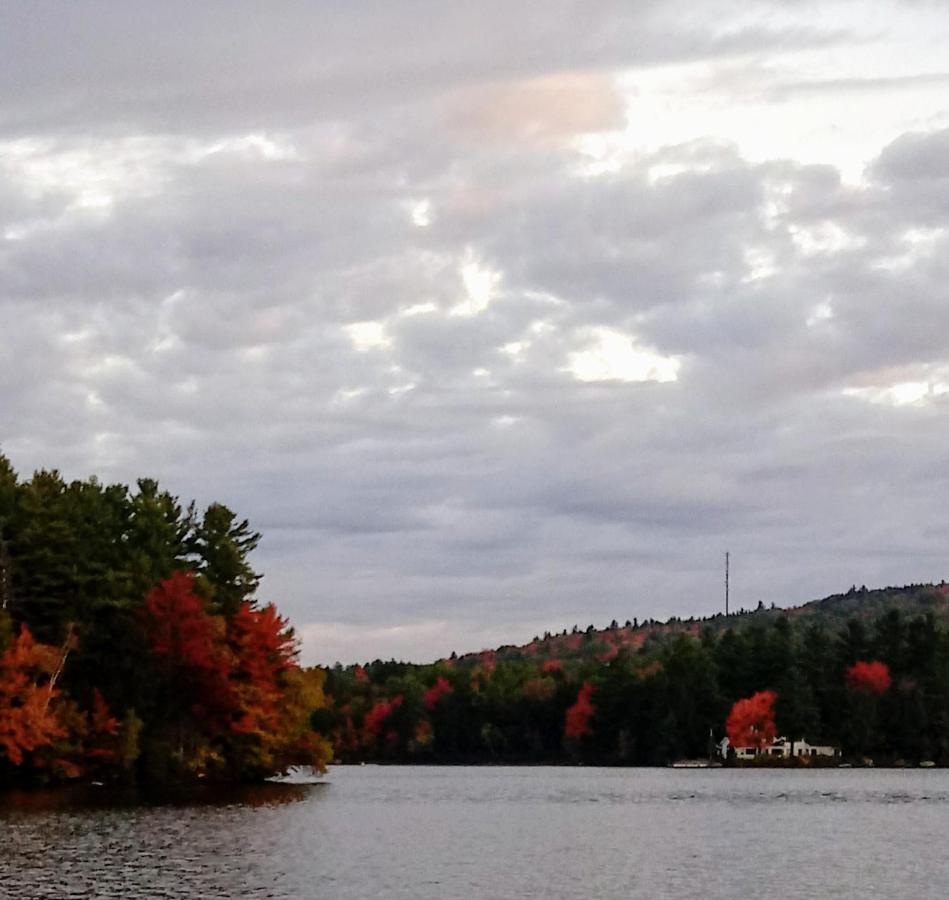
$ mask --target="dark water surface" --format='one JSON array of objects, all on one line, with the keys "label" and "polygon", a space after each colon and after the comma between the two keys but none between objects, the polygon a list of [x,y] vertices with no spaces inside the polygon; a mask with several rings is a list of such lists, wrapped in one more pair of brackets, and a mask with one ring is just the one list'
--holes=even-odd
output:
[{"label": "dark water surface", "polygon": [[443,898],[709,898],[715,900],[768,896],[783,898],[944,898],[949,896],[949,771],[772,771],[527,768],[336,768],[315,786],[278,785],[149,805],[105,793],[0,795],[0,896],[7,898],[328,898]]}]

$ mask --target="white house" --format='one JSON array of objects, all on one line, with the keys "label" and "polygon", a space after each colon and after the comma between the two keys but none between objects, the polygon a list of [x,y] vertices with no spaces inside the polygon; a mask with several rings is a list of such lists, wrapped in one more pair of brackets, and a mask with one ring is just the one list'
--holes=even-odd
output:
[{"label": "white house", "polygon": [[776,738],[770,743],[761,748],[750,746],[740,747],[731,745],[727,736],[717,745],[719,754],[723,759],[728,759],[729,750],[733,750],[735,758],[741,760],[753,759],[759,756],[766,756],[778,758],[803,757],[835,757],[840,755],[839,748],[829,745],[811,745],[802,738],[792,741],[783,736]]}]

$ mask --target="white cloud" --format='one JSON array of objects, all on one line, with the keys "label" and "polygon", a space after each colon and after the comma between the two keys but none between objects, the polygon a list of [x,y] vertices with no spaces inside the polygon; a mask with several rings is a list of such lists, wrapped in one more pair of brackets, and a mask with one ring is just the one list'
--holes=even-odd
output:
[{"label": "white cloud", "polygon": [[334,405],[344,405],[349,403],[366,395],[367,391],[365,388],[341,388],[335,392],[331,403]]},{"label": "white cloud", "polygon": [[770,278],[778,272],[775,255],[770,249],[759,247],[746,247],[743,251],[747,273],[744,280],[750,282]]},{"label": "white cloud", "polygon": [[414,304],[399,311],[401,316],[409,317],[430,314],[438,311],[438,307],[432,302]]},{"label": "white cloud", "polygon": [[153,195],[161,186],[160,168],[163,159],[173,152],[173,143],[164,138],[143,136],[101,141],[76,139],[60,142],[32,137],[4,142],[0,131],[0,172],[15,180],[25,192],[37,199],[60,194],[68,198],[65,207],[75,209],[99,209],[110,206],[118,197]]},{"label": "white cloud", "polygon": [[862,238],[849,234],[839,225],[833,222],[822,222],[813,226],[797,226],[793,225],[789,227],[792,240],[804,256],[825,255],[831,255],[860,248],[866,241]]},{"label": "white cloud", "polygon": [[476,316],[484,312],[495,298],[498,285],[501,279],[500,273],[493,271],[485,266],[475,258],[473,253],[469,250],[461,267],[460,272],[465,292],[466,298],[451,309],[451,315],[456,316],[469,317]]},{"label": "white cloud", "polygon": [[813,307],[806,320],[806,324],[810,329],[833,320],[835,315],[833,307],[830,302],[823,302]]},{"label": "white cloud", "polygon": [[431,203],[427,198],[423,200],[411,203],[410,206],[410,215],[412,223],[416,226],[421,228],[425,228],[432,224],[432,207]]},{"label": "white cloud", "polygon": [[945,381],[909,381],[883,386],[848,388],[843,391],[845,396],[857,398],[871,403],[895,406],[925,406],[949,393],[949,380]]},{"label": "white cloud", "polygon": [[220,154],[230,154],[247,159],[274,162],[303,161],[303,156],[287,135],[269,135],[265,133],[251,133],[242,135],[233,136],[206,144],[197,144],[189,147],[187,153],[190,162],[206,162],[208,158]]},{"label": "white cloud", "polygon": [[567,369],[577,380],[587,382],[617,381],[626,382],[673,382],[677,380],[681,362],[675,357],[662,355],[653,349],[638,345],[634,337],[611,328],[599,327],[588,330],[587,347],[569,354]]},{"label": "white cloud", "polygon": [[516,424],[520,421],[520,417],[508,415],[496,416],[492,421],[494,425],[500,428],[509,428]]},{"label": "white cloud", "polygon": [[897,254],[881,258],[875,262],[875,268],[891,271],[897,273],[910,271],[919,263],[932,257],[941,241],[948,232],[945,227],[910,228],[901,236],[899,250]]},{"label": "white cloud", "polygon": [[392,342],[390,337],[386,333],[386,329],[384,323],[376,321],[364,321],[347,324],[344,329],[356,349],[362,352],[377,348],[390,346]]}]

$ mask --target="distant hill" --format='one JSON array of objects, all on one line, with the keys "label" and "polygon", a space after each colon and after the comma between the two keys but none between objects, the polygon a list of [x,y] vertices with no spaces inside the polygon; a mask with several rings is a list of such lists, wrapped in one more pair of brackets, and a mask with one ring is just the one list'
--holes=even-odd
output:
[{"label": "distant hill", "polygon": [[698,635],[706,627],[717,632],[771,624],[777,618],[790,615],[796,619],[816,618],[831,629],[855,618],[869,623],[894,608],[908,617],[932,613],[942,622],[949,621],[949,583],[937,584],[921,584],[873,589],[853,587],[845,593],[835,594],[794,607],[766,606],[761,602],[755,610],[742,610],[726,616],[722,613],[706,618],[671,618],[663,622],[654,620],[615,622],[605,628],[597,629],[592,625],[582,630],[578,627],[555,634],[546,633],[523,645],[508,645],[460,656],[458,662],[472,664],[523,659],[608,662],[624,648],[635,651],[683,633]]},{"label": "distant hill", "polygon": [[425,665],[376,660],[364,666],[337,667],[327,673],[328,708],[314,712],[313,728],[330,737],[337,758],[349,762],[512,763],[573,763],[604,765],[665,765],[675,760],[708,758],[725,732],[733,743],[772,733],[838,748],[849,764],[908,765],[925,762],[949,766],[949,586],[943,583],[871,590],[856,588],[793,608],[768,607],[699,619],[618,623],[540,636],[523,646],[505,646]]}]

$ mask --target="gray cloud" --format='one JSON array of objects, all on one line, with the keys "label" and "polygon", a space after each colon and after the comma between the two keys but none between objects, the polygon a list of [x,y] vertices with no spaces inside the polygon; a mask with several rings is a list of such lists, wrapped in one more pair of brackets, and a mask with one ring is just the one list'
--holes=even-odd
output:
[{"label": "gray cloud", "polygon": [[[299,4],[278,17],[253,4],[223,7],[85,3],[81,9],[37,2],[12,14],[0,42],[0,313],[0,445],[22,471],[41,466],[125,480],[151,473],[184,497],[227,501],[261,529],[265,591],[300,625],[309,661],[401,654],[422,658],[614,617],[704,614],[718,608],[721,552],[734,552],[738,602],[799,601],[846,586],[942,578],[946,528],[942,494],[949,392],[946,131],[917,125],[875,149],[863,181],[846,180],[835,164],[753,153],[707,129],[697,93],[695,133],[627,148],[599,170],[583,139],[624,142],[630,69],[637,97],[670,66],[698,66],[735,101],[768,94],[775,78],[748,61],[809,51],[861,30],[857,3],[818,27],[765,5],[713,4],[687,16],[678,4],[603,3],[559,3],[541,18],[525,4]],[[728,88],[740,69],[753,81]]]},{"label": "gray cloud", "polygon": [[705,3],[700,11],[685,2],[556,0],[539,16],[530,4],[499,2],[368,2],[347,10],[332,0],[285,3],[278,15],[252,2],[166,3],[160,7],[136,0],[120,7],[99,0],[71,6],[43,0],[8,13],[0,43],[0,79],[16,88],[4,106],[6,129],[18,133],[157,128],[170,132],[217,129],[295,127],[306,121],[350,117],[354,109],[404,103],[447,89],[540,75],[553,71],[616,67],[759,53],[764,46],[808,46],[842,39],[836,30],[822,32],[799,23],[780,28],[769,26],[763,17],[751,23],[722,27],[723,16],[736,8],[729,0]]},{"label": "gray cloud", "polygon": [[[904,135],[887,147],[880,157],[874,169],[875,174],[883,180],[890,182],[928,182],[949,179],[949,129],[932,133],[913,133]],[[945,204],[945,197],[940,198]]]}]

